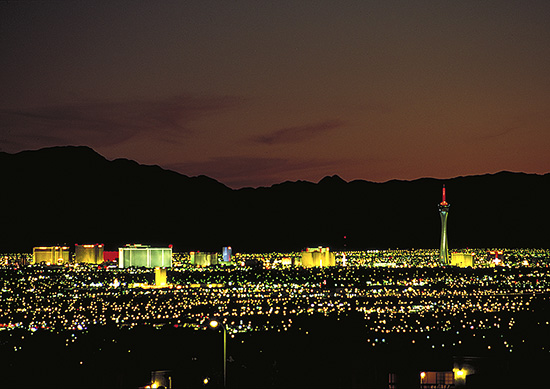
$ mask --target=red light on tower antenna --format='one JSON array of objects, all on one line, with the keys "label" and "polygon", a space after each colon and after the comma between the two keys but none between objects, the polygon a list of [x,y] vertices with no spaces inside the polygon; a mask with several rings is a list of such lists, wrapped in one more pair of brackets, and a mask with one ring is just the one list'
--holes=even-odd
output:
[{"label": "red light on tower antenna", "polygon": [[446,192],[445,185],[443,185],[442,192],[442,203],[441,201],[440,205],[445,206],[449,204],[446,201]]}]

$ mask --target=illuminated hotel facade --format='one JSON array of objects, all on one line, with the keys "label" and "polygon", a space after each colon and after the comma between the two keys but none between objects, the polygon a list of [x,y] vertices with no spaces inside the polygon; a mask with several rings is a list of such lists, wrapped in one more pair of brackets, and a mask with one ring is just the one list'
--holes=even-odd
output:
[{"label": "illuminated hotel facade", "polygon": [[331,252],[328,247],[319,247],[315,248],[306,248],[306,250],[302,252],[301,259],[301,265],[305,267],[318,267],[335,266],[336,263],[335,258],[335,254]]},{"label": "illuminated hotel facade", "polygon": [[101,264],[103,262],[104,248],[104,244],[86,244],[82,245],[76,244],[75,247],[75,263]]},{"label": "illuminated hotel facade", "polygon": [[155,267],[154,271],[155,277],[155,286],[160,286],[158,287],[166,286],[168,285],[167,278],[167,273],[166,268]]},{"label": "illuminated hotel facade", "polygon": [[445,265],[449,264],[448,240],[447,233],[447,219],[450,205],[446,201],[446,194],[445,185],[443,185],[442,194],[442,202],[438,205],[441,222],[441,233],[440,252],[439,259],[441,265]]},{"label": "illuminated hotel facade", "polygon": [[61,246],[54,246],[50,247],[33,247],[33,263],[36,264],[42,263],[51,264],[55,264],[59,265],[68,263],[70,258],[69,247]]},{"label": "illuminated hotel facade", "polygon": [[222,261],[226,263],[230,263],[232,258],[232,248],[229,246],[225,247],[223,247],[222,252]]},{"label": "illuminated hotel facade", "polygon": [[157,267],[172,267],[172,247],[164,248],[156,248],[146,245],[136,244],[134,245],[126,245],[125,247],[119,248],[119,268],[138,267],[154,268]]}]

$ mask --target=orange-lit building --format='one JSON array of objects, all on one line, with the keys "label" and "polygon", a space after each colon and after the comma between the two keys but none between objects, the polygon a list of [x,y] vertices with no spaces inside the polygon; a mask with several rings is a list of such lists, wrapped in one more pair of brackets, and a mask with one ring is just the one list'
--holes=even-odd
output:
[{"label": "orange-lit building", "polygon": [[335,258],[335,254],[330,251],[328,247],[318,247],[316,248],[307,248],[302,252],[301,261],[301,265],[304,267],[318,267],[335,266],[336,262]]},{"label": "orange-lit building", "polygon": [[76,244],[75,247],[75,263],[101,264],[103,262],[104,248],[104,244],[86,244],[82,245]]},{"label": "orange-lit building", "polygon": [[47,264],[53,264],[60,265],[64,264],[69,263],[70,256],[69,251],[69,247],[61,246],[56,246],[46,247],[40,246],[42,247],[33,247],[33,263],[36,264],[42,263]]},{"label": "orange-lit building", "polygon": [[453,371],[424,371],[420,373],[420,389],[442,389],[453,388],[455,383],[454,375]]}]

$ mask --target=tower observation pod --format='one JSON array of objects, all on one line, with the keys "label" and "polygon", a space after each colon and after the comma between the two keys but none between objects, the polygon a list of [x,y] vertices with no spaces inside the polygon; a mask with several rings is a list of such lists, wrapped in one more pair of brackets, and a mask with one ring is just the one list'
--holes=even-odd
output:
[{"label": "tower observation pod", "polygon": [[442,202],[438,205],[441,221],[441,233],[440,252],[439,259],[441,265],[445,265],[449,264],[448,242],[447,233],[447,218],[450,205],[446,201],[446,196],[445,185],[443,185],[442,194]]}]

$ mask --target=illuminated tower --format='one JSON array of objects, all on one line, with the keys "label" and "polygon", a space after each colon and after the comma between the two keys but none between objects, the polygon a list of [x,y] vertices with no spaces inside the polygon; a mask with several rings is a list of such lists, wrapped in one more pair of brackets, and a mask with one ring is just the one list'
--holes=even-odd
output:
[{"label": "illuminated tower", "polygon": [[445,185],[443,185],[442,194],[442,202],[438,205],[441,221],[441,232],[440,253],[439,257],[441,265],[445,265],[449,264],[448,242],[447,233],[447,218],[450,205],[446,202],[446,198]]}]

